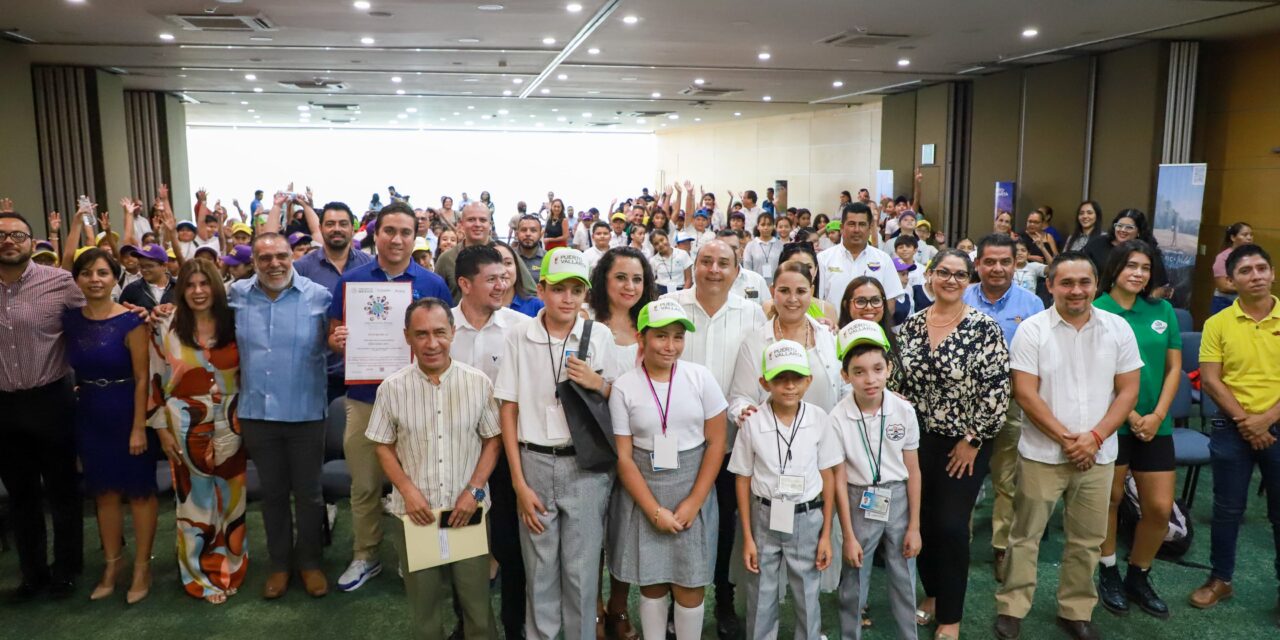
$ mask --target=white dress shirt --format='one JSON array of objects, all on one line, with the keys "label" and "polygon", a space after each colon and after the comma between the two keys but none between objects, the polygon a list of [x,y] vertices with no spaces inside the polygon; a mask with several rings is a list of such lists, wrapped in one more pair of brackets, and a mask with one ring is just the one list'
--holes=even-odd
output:
[{"label": "white dress shirt", "polygon": [[[776,341],[773,322],[767,322],[763,327],[747,336],[738,347],[729,393],[730,409],[730,418],[735,420],[746,407],[759,405],[767,399],[768,393],[760,386],[759,379],[762,375],[762,358],[765,349]],[[845,384],[840,375],[841,364],[836,355],[836,344],[835,335],[821,323],[806,315],[807,320],[814,334],[815,346],[807,351],[812,380],[803,400],[817,406],[824,414],[830,411],[849,390],[849,385]]]},{"label": "white dress shirt", "polygon": [[[1093,307],[1088,322],[1079,330],[1065,321],[1054,306],[1021,322],[1010,346],[1010,367],[1039,377],[1039,394],[1059,421],[1072,433],[1086,433],[1095,428],[1108,410],[1115,397],[1114,379],[1116,375],[1140,369],[1143,365],[1133,330],[1124,319],[1114,314]],[[1029,417],[1024,414],[1019,449],[1020,456],[1047,464],[1064,464],[1068,461],[1060,446],[1031,423]],[[1105,464],[1115,461],[1117,454],[1117,438],[1113,433],[1095,455],[1096,464]]]},{"label": "white dress shirt", "polygon": [[[829,416],[829,426],[837,437],[843,455],[848,485],[871,486],[874,478],[872,466],[867,454],[868,447],[880,466],[880,484],[907,480],[908,474],[903,452],[918,449],[920,436],[919,426],[915,411],[909,402],[886,390],[882,392],[883,400],[880,409],[868,414],[859,409],[852,393],[839,402]],[[881,428],[883,415],[884,439],[881,445]],[[864,444],[864,426],[866,439]]]},{"label": "white dress shirt", "polygon": [[732,287],[731,292],[762,306],[765,301],[771,300],[771,291],[763,276],[758,273],[741,267]]},{"label": "white dress shirt", "polygon": [[663,296],[676,300],[684,309],[687,316],[694,324],[697,330],[686,334],[682,360],[697,363],[707,367],[715,378],[723,395],[728,395],[739,344],[749,335],[765,326],[766,322],[761,306],[750,302],[730,292],[725,303],[712,316],[706,313],[696,299],[696,289],[692,288]]},{"label": "white dress shirt", "polygon": [[679,361],[676,366],[675,377],[669,382],[652,381],[653,389],[643,367],[637,367],[621,375],[612,386],[609,403],[614,435],[632,436],[635,448],[653,451],[654,437],[662,433],[662,419],[658,408],[659,402],[667,415],[667,435],[676,438],[678,451],[693,450],[705,442],[704,426],[706,421],[726,410],[727,403],[710,372],[699,364]]},{"label": "white dress shirt", "polygon": [[741,425],[729,462],[728,471],[737,475],[751,477],[751,493],[757,497],[772,499],[783,497],[778,492],[781,475],[799,475],[804,477],[804,491],[797,501],[804,504],[821,496],[823,485],[820,471],[835,467],[845,460],[834,430],[829,427],[827,415],[820,407],[803,401],[794,420],[798,424],[793,431],[791,424],[778,421],[767,401]]},{"label": "white dress shirt", "polygon": [[890,256],[877,248],[868,244],[855,259],[842,243],[818,254],[818,265],[821,282],[820,296],[838,308],[847,285],[854,279],[865,275],[873,277],[880,281],[889,300],[895,299],[902,293],[903,289]]},{"label": "white dress shirt", "polygon": [[605,252],[597,248],[594,245],[583,252],[583,256],[588,268],[588,274],[592,273],[595,267],[603,256]]},{"label": "white dress shirt", "polygon": [[505,346],[505,332],[512,326],[529,320],[528,316],[506,307],[501,308],[491,314],[486,324],[480,328],[473,328],[458,305],[451,310],[454,318],[455,333],[451,348],[451,356],[454,360],[468,365],[480,370],[494,383],[496,380]]}]

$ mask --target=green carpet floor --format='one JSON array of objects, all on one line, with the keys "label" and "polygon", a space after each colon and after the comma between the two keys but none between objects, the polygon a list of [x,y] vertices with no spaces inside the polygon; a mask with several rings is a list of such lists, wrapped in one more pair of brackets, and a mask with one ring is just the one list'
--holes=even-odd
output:
[{"label": "green carpet floor", "polygon": [[[268,638],[274,640],[372,638],[408,638],[407,610],[389,546],[382,551],[386,572],[356,593],[332,593],[321,600],[310,599],[296,582],[284,598],[269,603],[260,598],[265,550],[260,514],[252,504],[248,515],[252,558],[248,578],[241,592],[220,608],[189,598],[180,592],[173,550],[173,511],[162,509],[152,596],[133,608],[125,604],[123,583],[111,600],[90,603],[87,596],[102,567],[93,517],[85,517],[86,569],[74,599],[57,603],[44,599],[19,606],[0,604],[0,639],[140,640],[144,638],[190,638],[213,639]],[[1107,638],[1213,639],[1280,638],[1273,621],[1277,590],[1273,566],[1274,550],[1263,499],[1252,495],[1240,541],[1235,598],[1207,612],[1188,607],[1185,597],[1205,579],[1208,570],[1157,561],[1153,573],[1154,584],[1173,609],[1171,619],[1162,622],[1137,611],[1119,619],[1099,607],[1094,618]],[[990,638],[994,607],[990,547],[990,497],[976,509],[971,573],[963,638]],[[1056,570],[1062,547],[1060,516],[1051,523],[1051,534],[1041,548],[1040,581],[1033,610],[1023,623],[1024,638],[1065,638],[1054,626]],[[1212,479],[1206,469],[1194,508],[1195,540],[1186,562],[1208,564]],[[334,543],[326,552],[326,569],[332,580],[342,571],[348,558],[350,527],[345,505],[340,505]],[[878,574],[871,591],[873,626],[863,637],[874,639],[894,638],[884,585]],[[11,549],[0,554],[0,591],[17,586],[17,554]],[[834,594],[823,594],[824,633],[838,638],[837,605]],[[791,638],[791,608],[784,606],[781,638]],[[704,637],[714,637],[714,623],[709,615]]]}]

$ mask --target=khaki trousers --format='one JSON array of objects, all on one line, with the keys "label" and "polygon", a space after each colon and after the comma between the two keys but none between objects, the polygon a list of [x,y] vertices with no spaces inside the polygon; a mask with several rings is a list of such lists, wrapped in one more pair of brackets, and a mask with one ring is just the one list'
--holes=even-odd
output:
[{"label": "khaki trousers", "polygon": [[376,561],[378,557],[378,548],[383,536],[382,525],[382,499],[385,477],[376,456],[376,444],[365,436],[372,409],[372,404],[346,399],[346,426],[344,434],[344,456],[351,479],[350,504],[352,516],[353,542],[353,559]]},{"label": "khaki trousers", "polygon": [[1014,492],[1017,481],[1018,453],[1018,445],[1020,440],[1022,413],[1020,408],[1011,398],[1008,408],[1005,423],[992,444],[993,449],[990,460],[990,473],[994,494],[992,517],[992,547],[1002,550],[1007,548],[1010,528],[1013,520],[1013,504]]},{"label": "khaki trousers", "polygon": [[444,640],[447,636],[442,613],[448,608],[445,603],[451,590],[457,601],[454,611],[461,611],[463,636],[467,640],[496,640],[498,636],[492,615],[489,588],[489,555],[484,555],[433,568],[409,572],[403,522],[399,517],[387,515],[387,526],[398,555],[400,566],[404,571],[403,579],[412,622],[412,637],[424,640]]},{"label": "khaki trousers", "polygon": [[1080,471],[1072,464],[1047,464],[1019,458],[1018,483],[1014,499],[1014,517],[1009,539],[1006,580],[996,594],[997,613],[1022,619],[1030,611],[1036,587],[1039,547],[1042,535],[1058,501],[1064,501],[1064,524],[1066,540],[1061,558],[1058,593],[1058,615],[1068,620],[1089,621],[1098,598],[1092,576],[1100,558],[1100,548],[1107,531],[1107,519],[1114,464],[1095,465],[1088,471]]}]

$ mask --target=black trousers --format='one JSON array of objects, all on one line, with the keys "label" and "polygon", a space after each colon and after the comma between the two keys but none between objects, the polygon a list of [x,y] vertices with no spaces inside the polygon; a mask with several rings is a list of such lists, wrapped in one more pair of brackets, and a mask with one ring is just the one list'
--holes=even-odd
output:
[{"label": "black trousers", "polygon": [[489,516],[491,551],[501,569],[501,603],[500,620],[507,640],[517,640],[523,638],[526,618],[526,579],[518,532],[520,527],[517,512],[517,503],[507,458],[503,452],[489,480],[491,511]]},{"label": "black trousers", "polygon": [[713,579],[715,589],[717,610],[724,608],[733,609],[734,586],[729,579],[729,571],[732,562],[738,559],[733,556],[733,547],[738,524],[736,488],[736,475],[728,470],[728,457],[727,455],[715,480],[715,490],[719,513],[717,548]]},{"label": "black trousers", "polygon": [[958,479],[947,475],[948,454],[961,438],[923,433],[918,453],[922,479],[921,531],[922,549],[917,564],[926,595],[937,598],[935,615],[939,624],[952,624],[961,622],[969,570],[970,521],[977,495],[989,470],[992,442],[985,443],[976,457],[972,476],[965,475]]},{"label": "black trousers", "polygon": [[[81,572],[83,564],[83,511],[76,462],[74,427],[75,398],[72,379],[68,377],[40,388],[0,393],[0,478],[9,492],[14,533],[23,581],[41,584],[51,579],[68,581]],[[54,538],[53,563],[49,565],[47,557],[47,536],[44,513],[46,501],[51,512]]]},{"label": "black trousers", "polygon": [[262,495],[262,513],[269,557],[272,572],[286,572],[293,568],[300,570],[321,570],[324,519],[326,515],[320,479],[324,456],[325,422],[321,420],[308,422],[282,422],[241,419],[243,441],[259,473]]}]

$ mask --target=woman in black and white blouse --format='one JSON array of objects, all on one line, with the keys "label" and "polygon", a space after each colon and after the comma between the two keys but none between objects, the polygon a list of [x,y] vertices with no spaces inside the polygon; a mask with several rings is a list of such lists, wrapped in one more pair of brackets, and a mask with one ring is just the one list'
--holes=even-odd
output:
[{"label": "woman in black and white blouse", "polygon": [[937,298],[929,309],[909,317],[901,327],[898,339],[902,366],[894,369],[894,388],[914,404],[921,425],[920,462],[924,500],[921,511],[922,552],[917,563],[927,597],[917,615],[926,624],[936,616],[938,625],[936,638],[959,638],[969,563],[966,543],[957,554],[955,541],[969,538],[969,521],[976,498],[988,469],[991,448],[984,445],[995,437],[1003,423],[1010,396],[1009,356],[997,321],[964,303],[962,297],[975,269],[967,253],[952,249],[937,253],[924,274]]}]

